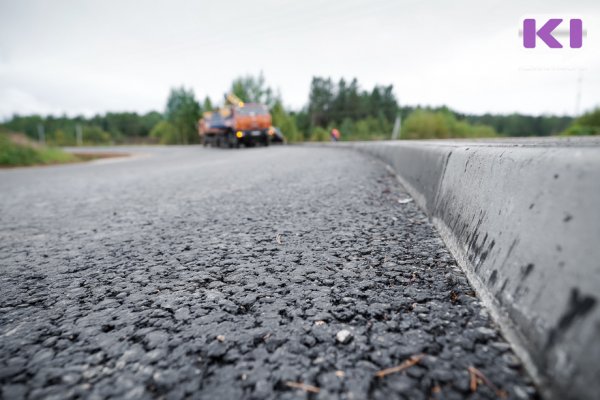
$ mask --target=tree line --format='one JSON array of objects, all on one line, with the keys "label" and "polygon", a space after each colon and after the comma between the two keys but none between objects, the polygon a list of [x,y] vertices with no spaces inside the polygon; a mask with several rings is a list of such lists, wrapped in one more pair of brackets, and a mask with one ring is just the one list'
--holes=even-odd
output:
[{"label": "tree line", "polygon": [[[349,80],[343,78],[336,81],[328,77],[312,77],[307,104],[299,110],[292,110],[284,106],[282,96],[270,87],[261,72],[258,76],[249,75],[236,78],[227,90],[246,102],[258,102],[268,105],[273,118],[273,125],[280,128],[289,141],[294,142],[309,140],[328,140],[330,131],[335,128],[341,131],[343,140],[389,139],[397,118],[402,121],[400,137],[404,139],[495,137],[600,134],[600,108],[577,119],[571,117],[550,115],[532,116],[517,114],[502,115],[496,114],[473,115],[460,113],[445,107],[400,106],[392,85],[377,85],[369,89],[362,88],[356,78]],[[207,97],[200,101],[193,90],[183,87],[171,88],[164,110],[140,114],[133,112],[110,112],[89,117],[48,116],[34,115],[23,116],[15,115],[0,125],[11,131],[22,132],[32,139],[38,139],[43,136],[48,143],[55,145],[145,143],[180,144],[190,144],[199,142],[196,125],[203,112],[216,110],[220,104]]]}]

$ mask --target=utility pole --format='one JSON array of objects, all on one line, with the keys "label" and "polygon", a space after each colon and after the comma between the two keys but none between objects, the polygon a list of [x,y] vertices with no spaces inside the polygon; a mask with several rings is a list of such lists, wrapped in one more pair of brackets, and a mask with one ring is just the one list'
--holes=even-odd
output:
[{"label": "utility pole", "polygon": [[45,134],[44,127],[42,123],[38,123],[37,127],[38,133],[39,144],[45,145]]},{"label": "utility pole", "polygon": [[77,124],[76,127],[76,136],[77,146],[82,146],[82,129],[80,124]]},{"label": "utility pole", "polygon": [[395,120],[393,130],[391,139],[393,140],[397,140],[400,138],[401,128],[401,115],[399,111],[398,113]]},{"label": "utility pole", "polygon": [[579,116],[580,112],[581,101],[582,93],[582,82],[583,74],[582,69],[579,69],[579,72],[577,82],[577,91],[576,98],[575,113],[575,117]]}]

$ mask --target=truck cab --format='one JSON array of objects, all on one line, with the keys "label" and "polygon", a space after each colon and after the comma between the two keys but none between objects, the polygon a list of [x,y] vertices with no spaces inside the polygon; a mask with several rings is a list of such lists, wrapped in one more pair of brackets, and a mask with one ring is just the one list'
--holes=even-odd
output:
[{"label": "truck cab", "polygon": [[235,132],[236,138],[241,144],[252,146],[254,144],[259,143],[269,145],[269,129],[271,126],[271,116],[266,106],[255,103],[247,103],[233,108],[233,128]]}]

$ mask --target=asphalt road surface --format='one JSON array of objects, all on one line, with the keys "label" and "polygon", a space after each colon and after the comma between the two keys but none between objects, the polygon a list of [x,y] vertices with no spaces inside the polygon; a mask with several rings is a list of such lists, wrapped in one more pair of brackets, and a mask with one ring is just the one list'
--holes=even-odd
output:
[{"label": "asphalt road surface", "polygon": [[[428,220],[381,163],[346,149],[287,147],[232,150],[172,147],[131,149],[138,157],[62,166],[0,170],[0,382],[2,399],[77,398],[325,399],[537,398],[535,388]],[[376,372],[400,365],[402,370]]]}]

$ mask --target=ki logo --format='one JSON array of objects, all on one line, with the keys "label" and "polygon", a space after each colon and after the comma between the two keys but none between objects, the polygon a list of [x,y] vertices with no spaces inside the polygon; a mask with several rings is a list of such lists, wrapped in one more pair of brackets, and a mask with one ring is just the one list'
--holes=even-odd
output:
[{"label": "ki logo", "polygon": [[550,48],[563,48],[563,45],[552,35],[563,36],[568,36],[570,48],[581,48],[584,34],[582,19],[570,19],[568,32],[560,30],[554,31],[563,21],[563,19],[554,18],[548,20],[537,30],[536,19],[524,19],[523,24],[523,44],[525,48],[536,48],[536,39],[539,38]]}]

